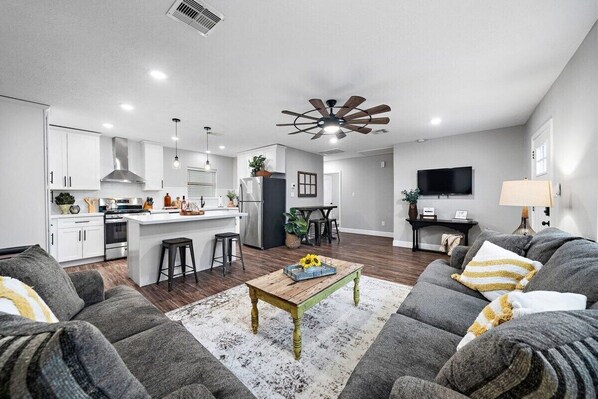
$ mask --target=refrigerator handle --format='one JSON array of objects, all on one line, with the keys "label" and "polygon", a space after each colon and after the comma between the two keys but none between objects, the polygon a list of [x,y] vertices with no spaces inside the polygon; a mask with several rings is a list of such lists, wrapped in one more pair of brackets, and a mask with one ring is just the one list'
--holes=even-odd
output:
[{"label": "refrigerator handle", "polygon": [[239,189],[239,211],[242,212],[243,204],[243,193],[242,184],[240,184]]}]

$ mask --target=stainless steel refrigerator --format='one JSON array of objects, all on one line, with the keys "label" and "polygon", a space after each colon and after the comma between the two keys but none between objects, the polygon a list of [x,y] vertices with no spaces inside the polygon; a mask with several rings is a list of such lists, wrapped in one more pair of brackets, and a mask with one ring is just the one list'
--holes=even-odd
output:
[{"label": "stainless steel refrigerator", "polygon": [[239,202],[240,211],[249,214],[241,219],[241,232],[243,244],[263,249],[284,245],[285,239],[284,225],[285,221],[284,213],[286,209],[286,179],[256,177],[240,179]]}]

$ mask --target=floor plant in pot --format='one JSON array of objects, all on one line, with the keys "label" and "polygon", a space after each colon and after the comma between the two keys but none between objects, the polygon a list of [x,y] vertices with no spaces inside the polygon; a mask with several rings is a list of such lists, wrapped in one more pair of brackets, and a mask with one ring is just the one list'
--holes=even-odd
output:
[{"label": "floor plant in pot", "polygon": [[284,227],[286,232],[285,244],[288,248],[293,249],[299,248],[301,244],[301,238],[307,234],[308,224],[301,214],[297,212],[296,208],[291,208],[289,212],[284,214],[287,219]]},{"label": "floor plant in pot", "polygon": [[252,169],[252,176],[258,176],[269,177],[273,174],[265,169],[266,156],[262,155],[256,155],[258,156],[254,156],[252,160],[249,160],[249,165]]},{"label": "floor plant in pot", "polygon": [[62,214],[69,214],[70,212],[70,206],[74,204],[75,200],[74,196],[70,195],[70,194],[65,192],[61,192],[60,194],[55,197],[55,201],[56,205],[58,205],[60,209]]},{"label": "floor plant in pot", "polygon": [[409,203],[409,209],[408,213],[409,219],[413,220],[417,219],[418,215],[417,202],[419,198],[420,194],[420,188],[416,188],[408,191],[404,190],[400,192],[405,196],[402,200]]}]

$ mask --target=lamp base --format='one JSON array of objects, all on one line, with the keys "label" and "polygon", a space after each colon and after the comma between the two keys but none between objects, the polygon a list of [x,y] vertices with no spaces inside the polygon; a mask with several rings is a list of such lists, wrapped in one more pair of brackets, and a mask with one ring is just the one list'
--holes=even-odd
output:
[{"label": "lamp base", "polygon": [[521,235],[534,236],[536,233],[528,223],[528,218],[526,217],[522,217],[521,222],[521,223],[518,228],[514,231],[513,230],[513,234],[517,235]]}]

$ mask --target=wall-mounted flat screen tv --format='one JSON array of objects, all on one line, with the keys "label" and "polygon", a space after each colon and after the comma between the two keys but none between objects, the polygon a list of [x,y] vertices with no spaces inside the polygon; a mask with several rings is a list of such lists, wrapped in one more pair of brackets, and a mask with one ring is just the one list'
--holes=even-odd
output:
[{"label": "wall-mounted flat screen tv", "polygon": [[459,167],[457,168],[431,169],[427,170],[418,170],[417,175],[418,188],[420,189],[421,195],[472,195],[473,175],[472,167]]}]

